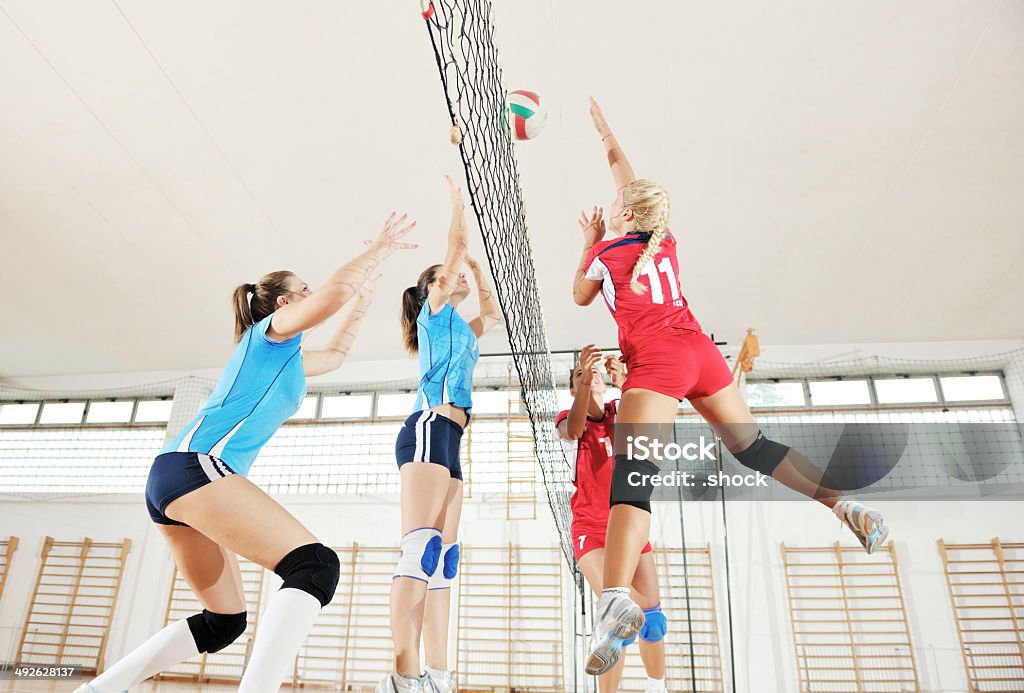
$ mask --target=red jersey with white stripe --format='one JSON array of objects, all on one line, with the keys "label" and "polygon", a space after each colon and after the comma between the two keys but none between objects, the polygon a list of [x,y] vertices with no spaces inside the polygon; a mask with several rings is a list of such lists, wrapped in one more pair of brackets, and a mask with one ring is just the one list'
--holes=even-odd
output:
[{"label": "red jersey with white stripe", "polygon": [[612,439],[618,399],[605,404],[603,420],[597,421],[587,418],[582,436],[577,440],[564,439],[557,429],[558,425],[569,417],[569,410],[561,411],[555,418],[556,435],[561,443],[572,472],[572,479],[575,489],[570,504],[573,518],[572,531],[574,536],[589,533],[605,535],[610,508],[611,480],[614,459]]},{"label": "red jersey with white stripe", "polygon": [[601,281],[603,297],[618,326],[620,349],[627,355],[632,352],[631,345],[640,344],[658,336],[658,333],[668,328],[679,328],[699,332],[701,328],[680,291],[676,240],[669,232],[665,235],[655,256],[639,275],[638,281],[649,289],[646,293],[636,294],[630,286],[633,268],[649,237],[649,232],[634,232],[618,238],[600,242],[593,246],[587,259],[585,279]]}]

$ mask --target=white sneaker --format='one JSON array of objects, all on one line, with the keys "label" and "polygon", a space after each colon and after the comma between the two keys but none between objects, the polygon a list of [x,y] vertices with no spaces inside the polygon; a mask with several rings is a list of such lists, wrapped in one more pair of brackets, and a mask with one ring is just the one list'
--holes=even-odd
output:
[{"label": "white sneaker", "polygon": [[653,681],[649,678],[646,685],[646,693],[668,693],[668,690],[664,682],[664,680],[660,681]]},{"label": "white sneaker", "polygon": [[851,499],[841,499],[834,507],[833,512],[856,536],[868,554],[872,554],[883,545],[889,535],[889,528],[885,525],[883,517],[880,512],[866,507]]},{"label": "white sneaker", "polygon": [[[82,683],[73,693],[100,693],[88,683]],[[127,693],[127,690],[125,690],[120,693]]]},{"label": "white sneaker", "polygon": [[428,676],[413,677],[403,676],[393,672],[380,681],[375,689],[375,693],[438,693],[437,689]]},{"label": "white sneaker", "polygon": [[428,668],[426,672],[438,693],[456,693],[457,687],[456,673],[452,670],[447,670],[441,671],[438,675],[437,670],[433,670]]},{"label": "white sneaker", "polygon": [[588,675],[600,675],[612,668],[618,661],[621,655],[623,641],[635,636],[643,625],[645,617],[641,608],[623,591],[604,591],[596,606],[594,627],[585,669]]}]

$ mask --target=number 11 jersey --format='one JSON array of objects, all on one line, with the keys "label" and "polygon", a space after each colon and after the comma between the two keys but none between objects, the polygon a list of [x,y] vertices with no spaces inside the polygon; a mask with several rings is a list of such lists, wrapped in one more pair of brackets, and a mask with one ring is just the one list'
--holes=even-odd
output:
[{"label": "number 11 jersey", "polygon": [[587,258],[585,278],[602,282],[602,295],[618,326],[620,348],[625,355],[631,353],[634,346],[645,343],[666,329],[682,329],[700,332],[700,327],[679,287],[678,275],[677,244],[671,233],[666,233],[654,258],[649,261],[637,278],[647,289],[646,293],[636,294],[631,287],[633,267],[650,237],[650,232],[633,232],[617,238],[594,244]]}]

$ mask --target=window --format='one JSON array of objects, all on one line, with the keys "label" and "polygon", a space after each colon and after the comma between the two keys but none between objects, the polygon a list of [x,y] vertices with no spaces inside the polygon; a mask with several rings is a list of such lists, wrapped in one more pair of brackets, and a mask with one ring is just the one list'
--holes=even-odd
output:
[{"label": "window", "polygon": [[316,417],[316,410],[318,397],[315,395],[305,396],[298,410],[289,418],[292,419],[312,419]]},{"label": "window", "polygon": [[408,417],[413,411],[417,397],[417,393],[401,393],[397,394],[382,394],[378,396],[377,403],[377,416],[382,417]]},{"label": "window", "polygon": [[326,419],[367,418],[371,415],[372,401],[372,395],[334,395],[322,397],[321,418]]},{"label": "window", "polygon": [[19,425],[32,424],[35,422],[39,407],[39,403],[34,402],[30,403],[20,403],[4,404],[0,405],[0,425]]},{"label": "window", "polygon": [[42,424],[78,424],[82,422],[83,415],[85,408],[85,402],[71,402],[67,403],[44,403],[42,412],[39,422]]},{"label": "window", "polygon": [[509,390],[485,390],[481,391],[473,391],[472,396],[473,407],[472,408],[472,414],[476,415],[487,414],[499,414],[506,415],[509,410],[509,404],[511,393]]},{"label": "window", "polygon": [[140,423],[165,423],[169,421],[173,403],[172,400],[145,400],[139,401],[136,409],[135,422]]},{"label": "window", "polygon": [[813,381],[809,382],[812,406],[820,406],[866,405],[871,403],[867,380],[852,380],[850,381]]},{"label": "window", "polygon": [[949,402],[962,401],[974,401],[997,400],[1005,399],[1000,377],[996,375],[983,375],[979,376],[963,376],[941,377],[940,380],[944,398]]},{"label": "window", "polygon": [[108,402],[94,401],[89,404],[88,411],[86,418],[86,423],[127,423],[131,421],[132,413],[134,401],[118,401]]},{"label": "window", "polygon": [[889,404],[931,402],[938,401],[934,380],[930,378],[898,378],[894,379],[876,379],[875,384],[877,399],[880,404]]},{"label": "window", "polygon": [[802,382],[748,382],[746,386],[746,397],[749,407],[801,407],[806,405]]}]

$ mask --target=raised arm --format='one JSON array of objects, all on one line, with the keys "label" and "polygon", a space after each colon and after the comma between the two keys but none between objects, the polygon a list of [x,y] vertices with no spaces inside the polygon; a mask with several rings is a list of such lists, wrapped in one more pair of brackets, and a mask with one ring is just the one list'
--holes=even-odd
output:
[{"label": "raised arm", "polygon": [[594,415],[598,409],[603,413],[603,403],[595,402],[592,390],[592,372],[603,357],[595,345],[591,344],[584,347],[580,354],[579,364],[574,371],[582,369],[583,373],[579,386],[575,391],[574,399],[569,411],[568,417],[559,424],[559,432],[563,438],[570,440],[578,440],[583,434],[588,415]]},{"label": "raised arm", "polygon": [[382,262],[397,250],[415,248],[416,244],[401,242],[402,238],[415,226],[415,222],[407,222],[406,214],[399,217],[392,213],[378,237],[368,245],[364,252],[336,270],[326,283],[303,300],[286,304],[275,310],[267,335],[275,341],[284,341],[321,323],[333,315],[358,292],[360,288],[375,272]]},{"label": "raised arm", "polygon": [[573,282],[573,297],[575,304],[583,306],[591,304],[600,291],[602,283],[601,278],[588,278],[588,262],[591,251],[594,245],[601,241],[605,233],[605,224],[603,218],[603,209],[594,206],[591,216],[582,211],[578,223],[583,233],[584,245]]},{"label": "raised arm", "polygon": [[307,377],[324,374],[338,369],[345,361],[362,323],[368,308],[374,297],[378,276],[363,284],[352,307],[343,318],[339,326],[323,350],[302,350],[304,373]]},{"label": "raised arm", "polygon": [[477,287],[480,310],[480,315],[468,323],[478,338],[503,322],[503,315],[494,291],[490,286],[487,278],[479,263],[467,254],[465,260],[467,265],[473,274]]},{"label": "raised arm", "polygon": [[448,301],[459,283],[459,273],[467,252],[468,242],[463,201],[460,189],[449,176],[445,176],[449,188],[452,207],[452,217],[448,235],[448,246],[444,262],[439,270],[437,283],[431,286],[428,298],[431,314],[437,313]]},{"label": "raised arm", "polygon": [[608,125],[600,108],[596,101],[591,96],[590,101],[590,114],[593,120],[595,128],[601,138],[617,191],[625,186],[637,179],[629,162]]}]

